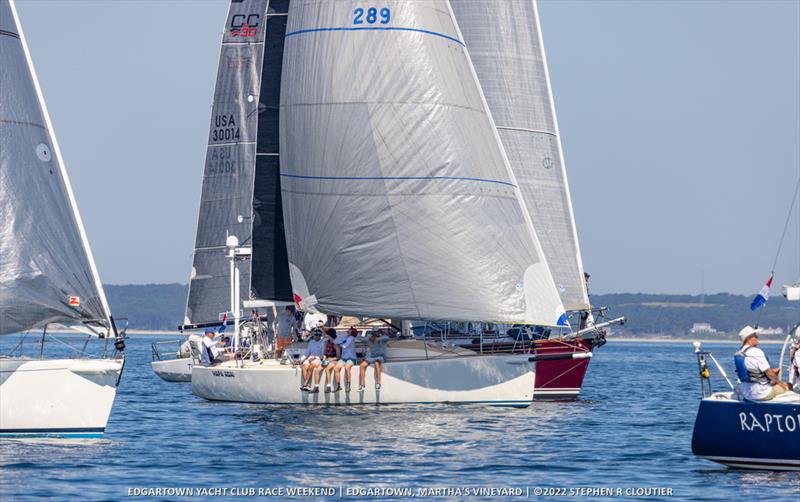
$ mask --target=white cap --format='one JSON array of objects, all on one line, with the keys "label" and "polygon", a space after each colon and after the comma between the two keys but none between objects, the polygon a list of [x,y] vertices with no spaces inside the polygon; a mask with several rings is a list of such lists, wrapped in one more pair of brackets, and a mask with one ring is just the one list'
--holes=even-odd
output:
[{"label": "white cap", "polygon": [[758,329],[752,327],[748,325],[741,329],[738,335],[743,344],[750,336],[758,334]]}]

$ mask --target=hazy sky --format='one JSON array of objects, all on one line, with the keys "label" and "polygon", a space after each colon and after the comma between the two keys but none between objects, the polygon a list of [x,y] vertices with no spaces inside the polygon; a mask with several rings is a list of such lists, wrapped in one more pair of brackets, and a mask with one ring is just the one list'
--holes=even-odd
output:
[{"label": "hazy sky", "polygon": [[[539,6],[585,267],[592,275],[592,292],[699,292],[702,269],[707,292],[755,293],[769,274],[795,181],[800,173],[800,1],[542,1]],[[225,0],[175,1],[121,1],[19,0],[17,6],[103,281],[109,283],[188,282],[219,44],[228,4]],[[796,210],[776,273],[778,285],[800,278],[800,213]]]}]

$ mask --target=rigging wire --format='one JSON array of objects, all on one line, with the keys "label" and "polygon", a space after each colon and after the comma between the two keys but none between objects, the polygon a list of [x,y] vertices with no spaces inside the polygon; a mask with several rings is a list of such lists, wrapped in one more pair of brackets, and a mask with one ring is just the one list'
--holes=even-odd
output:
[{"label": "rigging wire", "polygon": [[792,215],[794,207],[798,194],[800,191],[800,175],[797,181],[792,199],[785,223],[784,225],[782,234],[771,270],[773,274],[778,261],[780,253]]},{"label": "rigging wire", "polygon": [[[798,176],[789,210],[788,210],[782,233],[771,269],[771,276],[774,277],[774,273],[780,254],[793,212],[800,188],[800,176]],[[766,306],[764,305],[758,309],[758,313],[756,321],[756,326],[757,328],[760,324],[761,317]]]}]

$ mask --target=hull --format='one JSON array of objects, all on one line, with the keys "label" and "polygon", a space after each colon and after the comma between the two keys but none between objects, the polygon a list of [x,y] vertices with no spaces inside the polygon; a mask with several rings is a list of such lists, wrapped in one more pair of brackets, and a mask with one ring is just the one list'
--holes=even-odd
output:
[{"label": "hull", "polygon": [[718,393],[701,401],[696,420],[692,440],[692,451],[697,456],[735,468],[800,471],[800,399],[796,395],[777,398],[768,402],[742,402],[731,398],[730,393]]},{"label": "hull", "polygon": [[110,415],[125,360],[62,359],[40,360],[10,358],[0,358],[0,437],[102,437]]},{"label": "hull", "polygon": [[352,369],[352,391],[324,392],[325,381],[323,376],[319,394],[300,390],[302,375],[299,367],[281,364],[273,360],[251,363],[239,368],[230,363],[209,367],[195,366],[192,371],[192,390],[195,395],[211,400],[274,404],[374,404],[483,403],[492,405],[526,407],[531,404],[534,379],[534,364],[528,355],[497,355],[493,356],[471,356],[432,360],[386,362],[383,367],[382,388],[375,390],[374,370],[371,366],[367,370],[364,391],[358,391],[358,368]]},{"label": "hull", "polygon": [[534,386],[534,400],[572,400],[577,399],[592,356],[592,342],[582,339],[563,340],[553,339],[546,339],[522,343],[518,342],[501,340],[485,342],[482,346],[476,343],[459,343],[461,347],[476,351],[481,350],[485,353],[531,352],[536,355],[536,380]]},{"label": "hull", "polygon": [[191,381],[193,363],[191,358],[181,358],[177,359],[158,361],[152,361],[151,366],[156,375],[162,379],[169,382],[187,382]]},{"label": "hull", "polygon": [[586,340],[579,339],[570,341],[548,340],[535,341],[535,354],[537,355],[536,378],[534,389],[534,400],[566,400],[577,399],[590,363],[592,354],[592,347]]}]

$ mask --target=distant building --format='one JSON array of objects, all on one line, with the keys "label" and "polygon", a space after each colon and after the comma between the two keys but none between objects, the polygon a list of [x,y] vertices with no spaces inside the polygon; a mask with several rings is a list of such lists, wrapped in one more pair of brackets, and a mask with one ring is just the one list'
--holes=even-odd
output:
[{"label": "distant building", "polygon": [[690,334],[721,334],[724,333],[715,329],[708,323],[694,323],[692,328],[689,330]]}]

